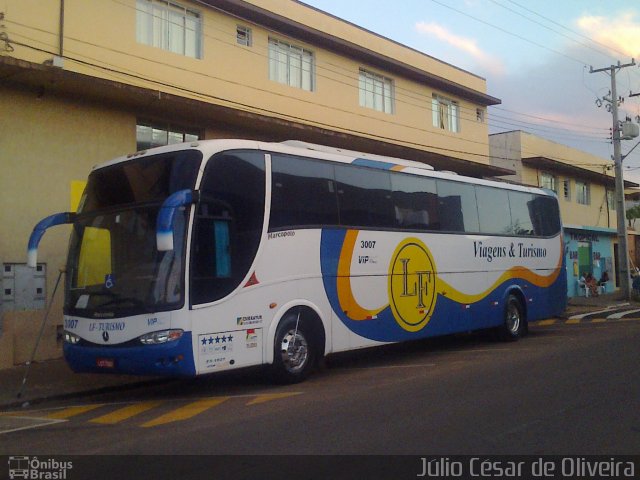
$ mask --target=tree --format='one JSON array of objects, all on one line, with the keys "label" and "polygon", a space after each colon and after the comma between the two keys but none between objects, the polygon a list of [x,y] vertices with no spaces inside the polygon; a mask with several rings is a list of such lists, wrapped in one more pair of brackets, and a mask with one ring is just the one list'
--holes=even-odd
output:
[{"label": "tree", "polygon": [[640,205],[636,205],[626,210],[626,219],[627,217],[629,223],[629,227],[634,228],[635,226],[635,220],[639,218],[640,218]]}]

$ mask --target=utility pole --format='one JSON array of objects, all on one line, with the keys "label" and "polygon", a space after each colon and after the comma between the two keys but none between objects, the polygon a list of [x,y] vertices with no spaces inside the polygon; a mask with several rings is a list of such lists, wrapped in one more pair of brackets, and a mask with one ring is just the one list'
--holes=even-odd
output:
[{"label": "utility pole", "polygon": [[625,299],[631,300],[631,286],[629,266],[629,254],[626,227],[624,184],[622,163],[623,159],[621,153],[621,123],[618,117],[618,109],[619,99],[617,94],[616,75],[618,70],[635,65],[635,61],[632,59],[631,63],[621,65],[619,61],[617,65],[595,70],[591,66],[590,73],[605,72],[609,72],[611,79],[611,99],[605,98],[608,103],[607,108],[612,114],[613,120],[612,138],[614,149],[615,185],[616,210],[617,218],[617,228],[619,260],[618,265],[618,277],[620,280],[620,289]]}]

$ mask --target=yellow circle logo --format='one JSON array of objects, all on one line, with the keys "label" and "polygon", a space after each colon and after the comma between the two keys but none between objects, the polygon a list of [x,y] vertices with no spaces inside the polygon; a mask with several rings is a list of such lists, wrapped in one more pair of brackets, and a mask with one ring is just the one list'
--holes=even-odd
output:
[{"label": "yellow circle logo", "polygon": [[434,261],[427,247],[418,238],[408,238],[399,244],[394,253],[391,260],[388,285],[390,302],[393,314],[397,322],[403,329],[413,332],[418,331],[425,327],[430,319],[435,307],[436,297],[436,270]]}]

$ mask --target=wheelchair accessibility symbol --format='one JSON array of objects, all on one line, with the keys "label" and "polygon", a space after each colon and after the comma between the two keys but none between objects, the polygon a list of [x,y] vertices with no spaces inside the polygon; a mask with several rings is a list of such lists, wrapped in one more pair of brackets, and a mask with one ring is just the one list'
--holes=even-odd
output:
[{"label": "wheelchair accessibility symbol", "polygon": [[114,281],[113,276],[112,274],[107,274],[105,277],[105,281],[104,286],[108,289],[110,289],[114,287],[115,285]]}]

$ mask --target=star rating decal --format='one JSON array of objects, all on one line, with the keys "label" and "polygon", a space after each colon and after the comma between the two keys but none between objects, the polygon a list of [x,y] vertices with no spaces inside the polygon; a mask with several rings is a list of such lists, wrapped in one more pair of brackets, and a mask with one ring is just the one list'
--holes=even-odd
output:
[{"label": "star rating decal", "polygon": [[216,337],[210,336],[206,337],[206,336],[202,338],[201,343],[204,346],[213,344],[228,343],[232,343],[233,339],[233,337],[230,333],[229,335],[221,335],[223,336],[216,335]]}]

